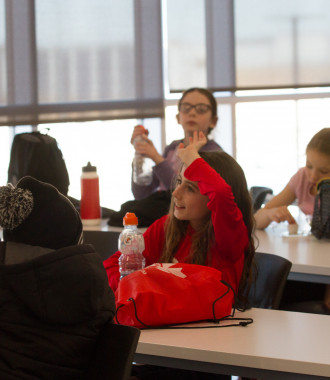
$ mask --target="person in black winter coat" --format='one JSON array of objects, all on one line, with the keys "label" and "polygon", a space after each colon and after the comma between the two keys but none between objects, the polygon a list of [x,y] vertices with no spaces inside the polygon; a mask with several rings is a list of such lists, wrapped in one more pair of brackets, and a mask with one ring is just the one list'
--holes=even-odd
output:
[{"label": "person in black winter coat", "polygon": [[108,284],[107,277],[100,257],[91,245],[82,245],[82,226],[79,214],[68,199],[53,186],[39,181],[31,177],[24,177],[18,183],[16,188],[11,185],[0,187],[0,225],[3,229],[3,242],[0,242],[0,379],[5,380],[24,379],[28,380],[53,379],[67,380],[84,378],[100,331],[106,323],[112,322],[115,311],[114,295]]}]

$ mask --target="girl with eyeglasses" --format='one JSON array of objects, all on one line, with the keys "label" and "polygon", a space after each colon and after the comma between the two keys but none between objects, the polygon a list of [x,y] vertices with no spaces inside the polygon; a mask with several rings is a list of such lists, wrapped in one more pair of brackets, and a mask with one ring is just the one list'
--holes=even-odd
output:
[{"label": "girl with eyeglasses", "polygon": [[218,120],[217,111],[217,103],[211,92],[203,88],[190,88],[184,92],[179,102],[178,107],[177,121],[182,127],[184,131],[184,138],[181,140],[176,140],[166,146],[163,154],[160,154],[156,149],[153,143],[146,134],[142,126],[135,126],[131,140],[131,144],[138,135],[142,135],[145,141],[135,143],[135,151],[153,160],[155,164],[153,168],[153,179],[151,184],[147,186],[136,185],[132,180],[132,189],[135,199],[143,199],[158,190],[170,190],[173,179],[178,170],[180,165],[180,161],[176,155],[177,148],[181,142],[186,146],[189,144],[189,137],[196,131],[201,131],[207,139],[207,143],[201,148],[201,151],[222,151],[223,149],[214,141],[207,138],[216,125]]}]

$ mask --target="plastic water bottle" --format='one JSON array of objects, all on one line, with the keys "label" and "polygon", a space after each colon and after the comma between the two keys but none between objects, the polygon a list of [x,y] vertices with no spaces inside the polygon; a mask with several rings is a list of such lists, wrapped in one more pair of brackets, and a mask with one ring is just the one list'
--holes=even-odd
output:
[{"label": "plastic water bottle", "polygon": [[120,234],[118,242],[118,248],[121,254],[119,258],[119,263],[120,279],[133,272],[137,270],[143,269],[145,266],[145,259],[142,252],[144,251],[145,247],[143,234],[137,229],[138,219],[134,213],[127,213],[123,219],[124,230]]},{"label": "plastic water bottle", "polygon": [[81,191],[80,214],[81,218],[84,225],[97,225],[101,223],[101,211],[99,193],[99,178],[96,167],[92,166],[89,161],[88,164],[82,168],[81,183]]},{"label": "plastic water bottle", "polygon": [[[139,184],[137,185],[147,186],[151,184],[153,175],[152,168],[154,164],[151,159],[140,154],[136,152],[133,159],[133,179],[134,183]],[[147,143],[142,137],[142,135],[138,135],[133,142],[134,147],[136,142],[142,142]],[[147,134],[147,130],[142,126],[145,131]]]}]

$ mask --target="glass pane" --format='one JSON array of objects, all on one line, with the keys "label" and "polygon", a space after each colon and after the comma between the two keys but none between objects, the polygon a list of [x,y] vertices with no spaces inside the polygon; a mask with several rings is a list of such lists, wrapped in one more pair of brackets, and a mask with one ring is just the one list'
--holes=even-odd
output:
[{"label": "glass pane", "polygon": [[293,86],[297,84],[304,86],[330,83],[330,52],[329,48],[330,24],[330,2],[326,0],[279,0],[275,1],[255,0],[235,0],[236,67],[237,71],[237,87],[252,87]]},{"label": "glass pane", "polygon": [[167,0],[167,14],[168,62],[168,70],[169,86],[171,91],[182,90],[195,86],[206,87],[206,55],[205,32],[205,17],[204,0]]},{"label": "glass pane", "polygon": [[212,132],[211,136],[222,148],[227,154],[233,155],[233,136],[232,132],[233,128],[232,119],[232,109],[233,105],[225,103],[225,99],[218,99],[218,121],[216,126]]},{"label": "glass pane", "polygon": [[110,1],[106,0],[56,0],[36,0],[36,19],[39,99],[42,103],[53,102],[71,102],[91,100],[111,100],[135,98],[134,23],[133,0]]},{"label": "glass pane", "polygon": [[254,186],[267,186],[273,189],[275,195],[281,191],[295,172],[301,167],[305,165],[305,151],[308,143],[314,134],[322,128],[329,127],[330,113],[330,99],[307,99],[295,101],[274,101],[250,103],[239,103],[236,108],[237,126],[237,160],[244,169],[248,182],[249,187]]},{"label": "glass pane", "polygon": [[5,29],[6,25],[5,20],[5,13],[4,0],[0,0],[0,104],[4,104],[7,103],[7,96],[6,63],[6,55],[5,34]]},{"label": "glass pane", "polygon": [[0,142],[1,140],[0,148],[1,146],[0,153],[0,186],[2,186],[6,185],[8,177],[8,169],[10,157],[10,152],[12,140],[12,135],[13,129],[10,127],[0,127]]},{"label": "glass pane", "polygon": [[237,160],[244,170],[249,186],[267,186],[273,189],[274,193],[278,193],[286,184],[297,169],[298,165],[297,158],[297,138],[295,101],[268,101],[266,102],[255,102],[239,103],[236,107],[236,126]]},{"label": "glass pane", "polygon": [[[134,126],[139,121],[131,119],[132,120],[96,121],[81,123],[69,123],[47,124],[40,126],[39,129],[41,132],[45,128],[49,128],[49,135],[56,139],[64,157],[69,175],[70,182],[69,195],[79,200],[81,193],[80,186],[80,179],[82,167],[89,161],[96,167],[99,175],[100,189],[100,198],[101,206],[116,210],[120,209],[121,204],[134,198],[131,192],[131,165],[134,153],[134,149],[130,143],[131,136]],[[149,136],[153,141],[157,149],[160,149],[160,119],[148,119],[142,122],[149,131]]]},{"label": "glass pane", "polygon": [[182,126],[178,124],[176,117],[176,116],[178,112],[178,106],[176,105],[167,106],[165,109],[165,120],[166,126],[165,124],[166,134],[166,145],[169,145],[172,141],[184,138],[184,134]]}]

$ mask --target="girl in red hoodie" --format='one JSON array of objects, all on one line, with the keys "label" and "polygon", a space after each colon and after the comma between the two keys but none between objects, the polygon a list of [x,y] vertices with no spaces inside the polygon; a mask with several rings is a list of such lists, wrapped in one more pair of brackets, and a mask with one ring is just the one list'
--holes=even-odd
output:
[{"label": "girl in red hoodie", "polygon": [[[144,232],[146,266],[159,262],[183,262],[210,266],[222,271],[223,279],[228,282],[240,296],[239,290],[244,288],[250,276],[251,265],[255,249],[252,236],[253,224],[253,218],[250,198],[243,170],[232,157],[223,152],[197,152],[207,141],[203,133],[194,132],[187,147],[179,146],[178,155],[183,163],[181,171],[178,176],[172,198],[169,214],[157,220]],[[118,285],[120,276],[119,271],[118,259],[120,255],[119,251],[104,261],[111,288],[115,291]]]},{"label": "girl in red hoodie", "polygon": [[[173,192],[169,214],[155,221],[144,233],[146,266],[159,262],[184,262],[214,267],[222,272],[222,278],[230,284],[238,295],[239,299],[244,301],[243,289],[252,281],[251,269],[255,249],[252,234],[254,224],[250,197],[243,170],[232,157],[223,152],[199,152],[200,148],[207,142],[205,135],[201,132],[194,131],[187,147],[180,145],[177,153],[183,164]],[[230,379],[228,376],[210,374],[153,366],[134,366],[131,380],[172,379]],[[115,291],[119,282],[119,269],[118,260],[120,253],[119,251],[103,262],[106,270],[111,288]]]}]

